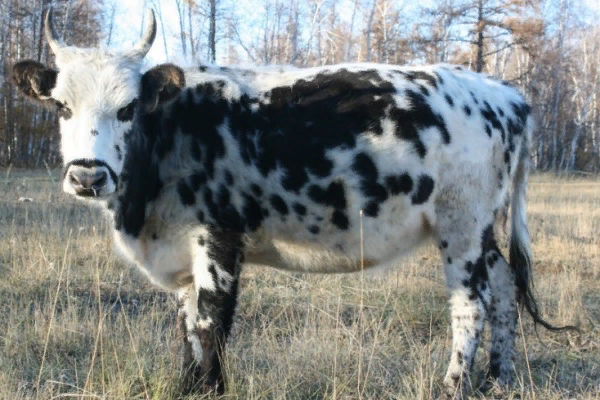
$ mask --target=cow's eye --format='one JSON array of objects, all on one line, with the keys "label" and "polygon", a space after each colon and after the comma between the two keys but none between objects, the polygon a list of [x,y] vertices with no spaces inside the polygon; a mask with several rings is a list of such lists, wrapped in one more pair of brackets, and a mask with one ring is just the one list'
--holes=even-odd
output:
[{"label": "cow's eye", "polygon": [[130,121],[132,120],[136,102],[135,98],[132,102],[131,102],[126,106],[122,108],[117,111],[117,116],[118,120],[123,122]]}]

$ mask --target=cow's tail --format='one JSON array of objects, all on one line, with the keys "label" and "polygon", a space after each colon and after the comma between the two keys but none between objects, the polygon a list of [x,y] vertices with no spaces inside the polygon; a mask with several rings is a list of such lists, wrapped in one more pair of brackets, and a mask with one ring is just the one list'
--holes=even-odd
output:
[{"label": "cow's tail", "polygon": [[572,326],[557,327],[549,323],[542,318],[534,293],[534,287],[532,277],[532,267],[531,244],[527,226],[526,203],[526,195],[529,170],[529,143],[531,136],[532,122],[528,120],[523,144],[520,151],[514,177],[511,204],[510,266],[514,274],[517,293],[517,300],[521,307],[525,308],[536,324],[539,324],[552,331],[569,330],[578,330]]}]

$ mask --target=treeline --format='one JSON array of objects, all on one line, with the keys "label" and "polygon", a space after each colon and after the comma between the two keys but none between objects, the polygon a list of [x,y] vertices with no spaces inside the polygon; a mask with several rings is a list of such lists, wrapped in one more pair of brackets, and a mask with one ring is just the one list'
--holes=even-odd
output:
[{"label": "treeline", "polygon": [[[160,46],[167,59],[226,64],[290,64],[302,67],[346,62],[367,61],[407,65],[443,62],[455,63],[511,81],[520,87],[532,104],[537,122],[532,158],[539,170],[600,172],[600,25],[598,11],[585,6],[585,0],[437,0],[427,7],[400,0],[254,0],[251,12],[233,0],[144,0],[145,7],[152,7],[156,11],[160,26],[155,46]],[[39,166],[44,162],[59,163],[57,124],[56,117],[44,110],[29,104],[16,94],[10,79],[10,67],[17,59],[30,58],[53,63],[43,38],[43,13],[51,4],[56,12],[56,27],[67,43],[85,46],[101,44],[112,45],[118,30],[116,16],[126,7],[117,0],[0,0],[0,58],[0,104],[2,111],[0,122],[0,165]]]}]

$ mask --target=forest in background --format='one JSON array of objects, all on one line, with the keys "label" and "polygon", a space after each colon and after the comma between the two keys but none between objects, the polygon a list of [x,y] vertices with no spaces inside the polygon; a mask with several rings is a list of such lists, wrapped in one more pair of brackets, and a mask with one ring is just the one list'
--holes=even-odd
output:
[{"label": "forest in background", "polygon": [[0,166],[38,167],[60,164],[58,122],[55,114],[29,103],[20,96],[11,80],[11,67],[17,60],[32,59],[52,65],[53,57],[43,37],[43,15],[50,6],[55,11],[54,26],[66,43],[81,46],[121,47],[123,36],[116,18],[121,13],[136,13],[139,17],[138,35],[143,32],[144,8],[152,7],[157,14],[159,34],[154,46],[160,46],[165,60],[183,61],[187,64],[216,63],[221,65],[250,64],[256,65],[287,64],[303,67],[349,62],[369,61],[401,65],[415,65],[442,62],[454,63],[504,79],[518,85],[533,107],[536,123],[532,157],[537,170],[600,172],[600,7],[593,7],[584,0],[431,0],[415,4],[405,0],[143,0],[143,5],[134,10],[118,0],[0,0]]}]

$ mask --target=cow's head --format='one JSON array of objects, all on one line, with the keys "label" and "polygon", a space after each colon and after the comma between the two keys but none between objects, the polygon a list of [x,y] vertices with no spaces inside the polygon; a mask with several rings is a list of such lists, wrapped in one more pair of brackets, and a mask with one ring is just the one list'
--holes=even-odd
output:
[{"label": "cow's head", "polygon": [[165,101],[174,96],[184,84],[183,72],[177,67],[170,65],[155,67],[142,76],[140,72],[143,59],[148,52],[156,36],[156,25],[154,13],[150,13],[150,22],[144,36],[132,50],[120,53],[99,49],[84,49],[61,45],[52,25],[52,13],[48,11],[45,22],[45,35],[50,47],[56,58],[56,70],[35,61],[28,60],[17,63],[13,69],[13,79],[22,93],[35,102],[58,112],[60,119],[61,151],[64,164],[63,191],[81,197],[103,198],[115,191],[126,155],[128,142],[127,137],[131,131],[134,114],[141,109],[151,113],[161,101]]}]

